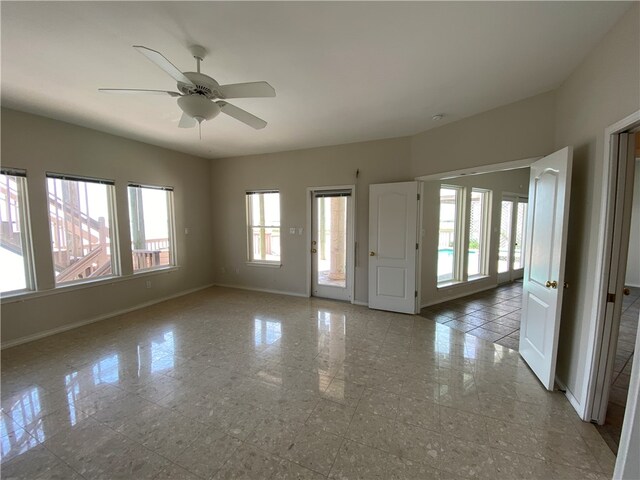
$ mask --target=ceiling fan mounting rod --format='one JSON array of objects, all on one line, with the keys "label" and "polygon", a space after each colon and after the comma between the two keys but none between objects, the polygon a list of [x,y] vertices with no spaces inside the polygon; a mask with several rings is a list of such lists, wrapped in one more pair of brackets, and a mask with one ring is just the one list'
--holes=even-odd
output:
[{"label": "ceiling fan mounting rod", "polygon": [[199,45],[194,45],[190,47],[190,50],[194,58],[196,59],[197,63],[197,72],[200,73],[200,65],[201,61],[203,61],[205,57],[207,52],[205,48]]}]

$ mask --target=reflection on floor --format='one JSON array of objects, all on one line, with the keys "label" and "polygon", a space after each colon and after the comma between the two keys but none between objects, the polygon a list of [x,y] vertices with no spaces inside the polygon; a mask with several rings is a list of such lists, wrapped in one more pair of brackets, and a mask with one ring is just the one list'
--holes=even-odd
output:
[{"label": "reflection on floor", "polygon": [[446,302],[423,309],[420,315],[466,333],[513,349],[518,351],[520,327],[520,313],[522,293],[522,283],[517,281],[487,291]]},{"label": "reflection on floor", "polygon": [[398,479],[522,478],[603,480],[611,477],[614,457],[592,424],[581,422],[563,394],[546,392],[514,351],[420,317],[388,313],[342,303],[217,288],[213,288],[18,347],[2,351],[2,416],[0,424],[3,478],[126,479],[318,479],[329,478]]},{"label": "reflection on floor", "polygon": [[623,297],[623,306],[619,333],[613,370],[612,384],[610,394],[605,425],[598,426],[599,431],[614,453],[618,450],[629,385],[640,312],[640,288],[631,287],[629,296]]}]

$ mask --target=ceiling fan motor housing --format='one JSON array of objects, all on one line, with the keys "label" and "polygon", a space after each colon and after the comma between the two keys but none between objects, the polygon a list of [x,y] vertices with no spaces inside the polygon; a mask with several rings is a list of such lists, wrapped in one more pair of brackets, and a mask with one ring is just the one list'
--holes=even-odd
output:
[{"label": "ceiling fan motor housing", "polygon": [[186,95],[178,98],[177,103],[184,113],[197,120],[200,122],[204,120],[210,120],[215,117],[220,113],[220,106],[203,95],[192,94],[190,95]]},{"label": "ceiling fan motor housing", "polygon": [[180,92],[186,95],[197,94],[205,97],[209,99],[213,99],[220,98],[219,85],[214,79],[204,74],[195,72],[184,72],[184,75],[192,81],[193,85],[186,84],[182,82],[177,82],[177,87]]}]

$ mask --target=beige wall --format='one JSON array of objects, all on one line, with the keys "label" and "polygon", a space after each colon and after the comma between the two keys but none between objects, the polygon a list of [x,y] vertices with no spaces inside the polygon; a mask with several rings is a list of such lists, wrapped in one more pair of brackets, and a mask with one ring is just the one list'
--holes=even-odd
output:
[{"label": "beige wall", "polygon": [[[407,138],[393,139],[279,153],[215,160],[212,171],[212,218],[217,232],[212,240],[216,254],[214,262],[215,280],[221,284],[280,291],[302,295],[306,294],[307,270],[307,187],[356,184],[356,229],[355,240],[358,244],[355,274],[355,300],[367,302],[368,201],[370,184],[410,180],[408,168],[409,158],[409,142]],[[246,189],[280,189],[281,197],[281,235],[282,268],[259,267],[247,265],[247,243],[245,201]],[[303,235],[289,235],[289,227],[304,228]],[[356,170],[361,172],[356,180]]]},{"label": "beige wall", "polygon": [[411,137],[411,173],[414,177],[485,165],[543,156],[552,152],[554,145],[554,122],[555,92],[548,92],[488,111]]},{"label": "beige wall", "polygon": [[564,297],[558,361],[558,376],[565,384],[571,394],[580,402],[584,401],[586,390],[584,376],[593,304],[593,281],[599,229],[602,188],[604,130],[608,126],[622,119],[640,108],[640,34],[639,7],[636,2],[630,9],[556,92],[556,149],[571,144],[574,148],[573,178],[572,183],[569,244],[567,249],[566,278],[570,285]]},{"label": "beige wall", "polygon": [[[361,303],[367,303],[368,247],[368,189],[370,184],[412,180],[416,177],[455,169],[542,156],[553,151],[553,131],[554,93],[546,93],[463,120],[416,136],[287,152],[213,160],[212,172],[212,216],[215,227],[219,232],[212,241],[215,248],[214,271],[215,283],[305,295],[307,278],[307,235],[288,234],[290,227],[306,227],[306,187],[354,184],[356,169],[361,170],[357,184],[356,219],[356,240],[358,244],[355,274],[355,300]],[[246,190],[277,188],[281,191],[281,210],[283,266],[278,269],[246,265],[246,234],[244,194]],[[490,135],[489,139],[481,140],[481,134]],[[425,203],[425,212],[431,205]]]},{"label": "beige wall", "polygon": [[[211,283],[210,161],[33,115],[2,108],[2,166],[27,169],[28,188],[38,288],[52,293],[18,301],[2,299],[2,344],[43,332],[60,328],[106,315]],[[46,171],[110,179],[115,180],[119,236],[123,262],[123,274],[130,274],[125,280],[78,289],[54,289],[54,276],[51,258],[45,180]],[[126,187],[128,182],[173,186],[177,237],[176,241],[179,270],[132,277],[131,257],[126,255],[130,250]],[[151,280],[151,288],[145,288],[145,280]],[[191,230],[189,235],[184,234],[185,226]]]},{"label": "beige wall", "polygon": [[[435,204],[436,208],[423,208],[422,262],[421,301],[423,306],[435,304],[449,299],[456,298],[496,286],[498,282],[497,273],[497,262],[502,195],[506,193],[517,194],[526,197],[528,193],[529,181],[529,168],[461,177],[439,181],[424,182],[424,206]],[[461,283],[441,288],[437,288],[437,265],[439,210],[438,211],[440,184],[466,186],[467,206],[470,200],[471,189],[475,187],[490,190],[492,201],[490,223],[490,239],[488,248],[489,256],[489,270],[487,276],[470,282]],[[468,223],[468,210],[466,217]]]}]

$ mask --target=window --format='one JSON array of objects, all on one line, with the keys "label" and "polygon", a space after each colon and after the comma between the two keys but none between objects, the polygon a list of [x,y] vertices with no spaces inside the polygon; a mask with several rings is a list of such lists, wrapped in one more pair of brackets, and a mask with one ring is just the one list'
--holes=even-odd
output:
[{"label": "window", "polygon": [[165,267],[175,264],[173,198],[173,189],[169,187],[162,187],[146,186],[130,184],[128,188],[131,241],[133,268],[134,272],[139,271]]},{"label": "window", "polygon": [[280,197],[278,191],[252,191],[246,193],[247,212],[248,258],[250,262],[280,264]]},{"label": "window", "polygon": [[528,205],[526,200],[519,199],[518,201],[515,238],[514,251],[514,269],[520,269],[524,268],[525,246],[525,231]]},{"label": "window", "polygon": [[511,244],[512,228],[513,206],[514,202],[510,200],[503,200],[501,204],[501,215],[500,234],[498,258],[498,273],[508,272],[510,270],[511,258]]},{"label": "window", "polygon": [[463,189],[459,187],[447,186],[441,186],[440,191],[439,239],[438,246],[438,259],[437,274],[438,282],[445,282],[458,280],[458,270],[459,244],[461,204]]},{"label": "window", "polygon": [[74,177],[55,174],[47,174],[47,181],[50,228],[52,251],[56,284],[88,280],[117,274],[114,270],[114,260],[112,239],[113,211],[113,182],[109,181]]},{"label": "window", "polygon": [[513,196],[508,196],[502,199],[501,216],[500,237],[498,259],[498,273],[506,274],[524,268],[525,244],[525,233],[527,214],[527,199],[523,197]]},{"label": "window", "polygon": [[26,207],[26,180],[24,171],[1,169],[0,174],[0,264],[4,273],[0,277],[0,292],[5,292],[32,289],[31,249],[28,214]]},{"label": "window", "polygon": [[489,228],[489,190],[472,189],[470,203],[469,236],[467,272],[468,277],[486,274],[486,252],[488,243],[487,239]]}]

